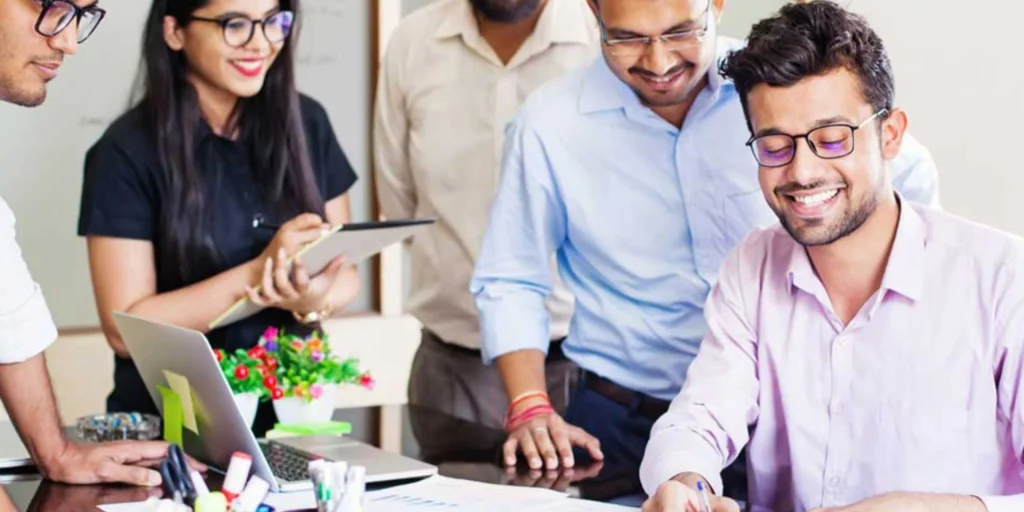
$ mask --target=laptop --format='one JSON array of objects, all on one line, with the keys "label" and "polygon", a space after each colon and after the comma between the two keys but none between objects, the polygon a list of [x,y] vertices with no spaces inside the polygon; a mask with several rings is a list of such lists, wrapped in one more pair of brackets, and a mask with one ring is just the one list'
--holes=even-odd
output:
[{"label": "laptop", "polygon": [[252,456],[252,472],[270,483],[272,491],[279,492],[312,489],[312,483],[308,475],[308,461],[316,459],[336,460],[366,467],[366,483],[373,483],[422,478],[437,474],[436,466],[384,451],[372,446],[341,436],[308,436],[268,440],[256,438],[236,406],[228,384],[204,334],[197,331],[155,322],[120,312],[113,312],[115,322],[150,394],[163,415],[163,405],[158,386],[170,387],[163,371],[169,371],[184,377],[191,386],[198,434],[183,428],[183,450],[196,459],[223,471],[228,467],[233,452],[240,451]]},{"label": "laptop", "polygon": [[0,469],[5,469],[18,468],[32,466],[34,463],[12,423],[8,421],[0,422]]}]

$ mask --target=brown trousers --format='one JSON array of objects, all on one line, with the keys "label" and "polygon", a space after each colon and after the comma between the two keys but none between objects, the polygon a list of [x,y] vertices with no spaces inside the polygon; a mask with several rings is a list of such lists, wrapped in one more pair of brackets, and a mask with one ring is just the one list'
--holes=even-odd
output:
[{"label": "brown trousers", "polygon": [[[413,361],[408,391],[410,404],[431,409],[489,427],[501,429],[508,404],[508,397],[497,367],[484,365],[479,352],[446,343],[430,331],[424,329],[419,347]],[[562,355],[559,342],[553,342],[546,365],[547,389],[555,409],[563,414],[578,373],[577,367]]]}]

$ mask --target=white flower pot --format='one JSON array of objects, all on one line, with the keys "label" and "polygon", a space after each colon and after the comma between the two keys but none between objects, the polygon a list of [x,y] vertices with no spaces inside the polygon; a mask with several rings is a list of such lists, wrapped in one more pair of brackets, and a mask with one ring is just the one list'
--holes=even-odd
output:
[{"label": "white flower pot", "polygon": [[233,397],[236,405],[241,415],[247,426],[252,427],[257,411],[259,403],[259,395],[255,393],[243,393],[241,394],[234,394]]},{"label": "white flower pot", "polygon": [[335,401],[337,385],[324,385],[324,392],[319,399],[308,401],[304,398],[292,396],[274,400],[273,405],[280,424],[293,424],[315,422],[326,422],[331,420],[335,407]]}]

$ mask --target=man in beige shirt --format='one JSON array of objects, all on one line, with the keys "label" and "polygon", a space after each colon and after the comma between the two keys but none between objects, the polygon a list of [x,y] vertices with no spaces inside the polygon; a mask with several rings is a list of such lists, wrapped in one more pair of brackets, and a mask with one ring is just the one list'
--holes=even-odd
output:
[{"label": "man in beige shirt", "polygon": [[[438,222],[426,232],[413,238],[408,245],[412,266],[410,309],[425,327],[414,362],[409,387],[409,402],[499,428],[509,401],[496,368],[482,364],[477,309],[467,288],[484,235],[493,196],[498,186],[505,127],[527,95],[542,83],[593,60],[597,54],[599,37],[596,22],[584,0],[439,0],[405,17],[389,43],[378,83],[374,135],[377,192],[383,214],[388,218],[435,217]],[[560,355],[559,340],[567,334],[573,299],[562,287],[556,287],[546,301],[551,315],[550,336],[553,341],[546,371],[549,391],[556,408],[565,406],[574,367]]]}]

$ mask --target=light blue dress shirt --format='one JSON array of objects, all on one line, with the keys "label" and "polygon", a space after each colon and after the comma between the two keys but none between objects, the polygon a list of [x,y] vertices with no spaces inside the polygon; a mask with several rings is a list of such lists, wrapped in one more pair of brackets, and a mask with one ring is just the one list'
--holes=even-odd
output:
[{"label": "light blue dress shirt", "polygon": [[[544,301],[552,285],[550,256],[557,253],[558,273],[577,300],[564,351],[577,365],[626,387],[668,401],[678,393],[706,329],[702,308],[725,255],[753,228],[778,222],[759,189],[757,164],[745,143],[749,136],[736,89],[713,68],[706,88],[699,94],[680,130],[656,115],[626,85],[617,79],[600,56],[591,66],[570,73],[534,91],[508,128],[500,187],[470,288],[480,311],[484,362],[520,349],[546,350],[550,339]],[[908,135],[891,167],[895,187],[908,199],[938,206],[936,169],[927,149]],[[738,40],[718,38],[718,59],[743,44]]]}]

